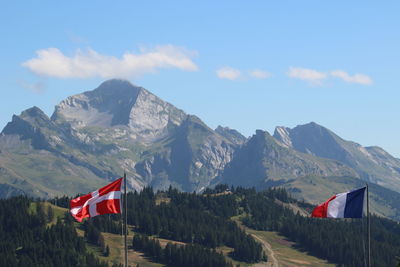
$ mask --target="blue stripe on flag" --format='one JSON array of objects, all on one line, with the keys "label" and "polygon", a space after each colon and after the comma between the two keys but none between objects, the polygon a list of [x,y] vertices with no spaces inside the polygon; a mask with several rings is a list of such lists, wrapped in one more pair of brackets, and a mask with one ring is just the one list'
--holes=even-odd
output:
[{"label": "blue stripe on flag", "polygon": [[344,218],[362,218],[363,213],[364,195],[364,194],[366,187],[352,191],[347,194],[345,210],[344,211]]}]

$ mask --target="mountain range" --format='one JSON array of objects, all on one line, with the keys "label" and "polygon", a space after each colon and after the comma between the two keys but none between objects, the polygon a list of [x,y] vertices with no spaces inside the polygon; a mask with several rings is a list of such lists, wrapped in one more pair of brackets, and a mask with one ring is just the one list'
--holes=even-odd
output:
[{"label": "mountain range", "polygon": [[188,114],[141,87],[134,86],[129,81],[113,79],[104,82],[96,89],[69,97],[57,105],[53,114],[49,117],[37,107],[32,107],[13,117],[0,134],[0,198],[21,194],[47,198],[57,195],[70,195],[89,192],[126,172],[130,190],[138,190],[149,185],[156,189],[166,189],[170,186],[186,191],[202,191],[207,187],[222,183],[261,189],[272,186],[284,186],[297,197],[316,202],[327,196],[312,197],[308,185],[318,188],[318,183],[325,184],[328,189],[340,188],[347,189],[365,182],[373,183],[377,190],[389,190],[387,196],[376,195],[376,209],[387,207],[382,214],[394,217],[400,215],[400,205],[394,204],[386,197],[396,198],[400,189],[400,160],[378,147],[364,147],[354,142],[344,140],[330,130],[313,122],[293,128],[277,127],[273,135],[258,129],[253,136],[247,138],[234,129],[219,126],[214,130],[209,127],[198,117]]}]

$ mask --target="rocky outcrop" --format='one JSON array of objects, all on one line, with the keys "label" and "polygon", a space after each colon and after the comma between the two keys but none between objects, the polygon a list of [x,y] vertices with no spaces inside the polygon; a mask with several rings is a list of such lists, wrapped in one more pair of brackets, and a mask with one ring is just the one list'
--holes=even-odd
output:
[{"label": "rocky outcrop", "polygon": [[201,120],[194,116],[189,116],[177,130],[175,135],[165,145],[161,151],[159,150],[147,155],[145,160],[138,163],[135,167],[136,171],[151,184],[157,187],[167,188],[171,185],[186,191],[200,191],[209,186],[224,168],[226,164],[230,161],[234,151],[235,145],[226,139],[217,134],[205,125]]},{"label": "rocky outcrop", "polygon": [[214,131],[224,137],[232,143],[237,145],[241,145],[245,143],[247,140],[248,139],[239,132],[236,130],[228,128],[230,127],[225,127],[219,126]]},{"label": "rocky outcrop", "polygon": [[281,144],[267,132],[261,130],[257,130],[255,135],[253,135],[245,145],[236,151],[232,161],[226,167],[221,176],[221,183],[228,183],[243,186],[256,186],[262,188],[272,185],[276,185],[288,180],[308,175],[327,176],[357,176],[356,172],[342,163],[334,160],[323,159],[318,157],[299,152],[293,149]]},{"label": "rocky outcrop", "polygon": [[277,127],[275,131],[274,136],[281,144],[294,149],[300,152],[320,157],[339,161],[354,169],[363,180],[373,182],[388,188],[400,191],[400,160],[395,158],[381,148],[377,147],[364,147],[354,142],[344,140],[331,131],[313,122],[308,124],[298,126],[292,129],[281,127]]},{"label": "rocky outcrop", "polygon": [[108,129],[114,127],[120,127],[124,126],[129,132],[130,138],[137,139],[143,142],[152,142],[167,136],[171,128],[178,126],[187,116],[183,111],[164,101],[143,88],[135,86],[126,81],[120,80],[109,80],[100,85],[97,89],[73,96],[69,97],[56,106],[54,114],[52,116],[52,120],[59,124],[67,122],[75,129],[80,129],[90,127],[96,127],[100,129]]}]

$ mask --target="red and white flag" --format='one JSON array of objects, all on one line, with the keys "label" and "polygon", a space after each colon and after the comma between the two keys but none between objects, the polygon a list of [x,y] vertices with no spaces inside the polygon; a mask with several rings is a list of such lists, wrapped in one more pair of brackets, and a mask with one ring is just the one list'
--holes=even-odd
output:
[{"label": "red and white flag", "polygon": [[93,192],[86,195],[81,196],[70,201],[70,211],[72,215],[77,221],[82,222],[83,218],[94,217],[98,215],[114,213],[121,213],[121,207],[120,203],[121,195],[121,186],[123,178],[120,178],[115,181]]}]

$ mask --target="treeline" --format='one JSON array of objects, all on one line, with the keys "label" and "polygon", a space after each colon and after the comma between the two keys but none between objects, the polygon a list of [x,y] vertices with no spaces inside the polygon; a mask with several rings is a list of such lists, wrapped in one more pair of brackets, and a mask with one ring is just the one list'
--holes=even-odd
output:
[{"label": "treeline", "polygon": [[0,201],[0,266],[50,266],[62,267],[67,266],[85,266],[89,267],[93,266],[108,267],[107,263],[99,261],[93,254],[87,252],[84,239],[78,236],[73,225],[73,222],[67,218],[63,220],[58,219],[54,225],[46,226],[48,220],[42,206],[38,204],[36,210],[31,209],[32,200],[26,197],[20,196]]},{"label": "treeline", "polygon": [[[243,221],[246,226],[259,230],[278,231],[289,239],[296,242],[301,248],[306,250],[317,257],[324,258],[341,266],[364,266],[365,260],[367,239],[366,224],[365,219],[321,219],[305,217],[298,214],[276,202],[277,196],[275,190],[267,190],[269,191],[248,194],[242,202],[247,214]],[[400,254],[400,225],[396,222],[371,215],[371,266],[396,266],[397,262],[397,258]],[[290,198],[286,192],[281,192],[279,198],[282,202],[301,204]],[[310,205],[302,204],[308,207]]]},{"label": "treeline", "polygon": [[97,216],[95,217],[84,221],[83,228],[86,229],[87,224],[90,224],[97,229],[102,232],[106,232],[116,234],[122,234],[122,225],[121,218],[120,214],[105,214],[107,215]]},{"label": "treeline", "polygon": [[179,245],[168,243],[165,248],[161,248],[159,241],[148,237],[148,235],[136,234],[133,238],[132,246],[135,250],[144,252],[146,256],[151,258],[155,261],[164,264],[169,267],[185,267],[189,266],[194,267],[201,267],[205,266],[214,267],[232,267],[232,264],[226,261],[224,256],[214,250],[194,244],[183,245]]},{"label": "treeline", "polygon": [[[78,227],[84,231],[84,236],[89,244],[99,246],[103,254],[103,256],[108,257],[110,253],[110,248],[105,242],[103,237],[102,232],[106,232],[116,234],[122,234],[122,225],[121,218],[120,214],[106,214],[108,215],[97,216],[88,220],[86,220]],[[60,197],[56,197],[47,201],[53,204],[65,208],[69,208],[69,203],[72,198],[78,197],[78,195],[71,198],[67,196]],[[68,215],[68,218],[72,220],[71,216]],[[50,214],[51,209],[47,212]]]},{"label": "treeline", "polygon": [[[262,249],[260,244],[238,227],[236,223],[229,219],[230,217],[238,214],[239,204],[235,196],[231,194],[223,195],[217,197],[208,195],[200,195],[193,193],[183,193],[171,188],[167,192],[159,193],[157,199],[151,188],[146,188],[139,193],[136,192],[128,194],[128,224],[132,224],[136,226],[136,230],[147,235],[153,235],[172,240],[181,241],[190,244],[198,244],[210,248],[214,248],[225,245],[234,249],[231,256],[236,260],[248,262],[258,262],[263,258]],[[160,199],[165,201],[157,203]]]},{"label": "treeline", "polygon": [[[257,192],[254,188],[230,187],[222,184],[213,189],[206,189],[203,194],[183,193],[171,188],[167,191],[154,193],[150,187],[139,192],[128,193],[128,223],[135,226],[135,230],[145,234],[183,242],[189,245],[197,244],[212,250],[217,247],[226,245],[235,249],[230,256],[240,261],[255,262],[262,260],[262,253],[261,246],[234,223],[230,218],[241,214],[244,225],[257,230],[277,231],[290,240],[294,241],[302,249],[318,257],[326,259],[340,266],[363,266],[366,252],[366,226],[365,219],[320,219],[305,217],[294,213],[290,206],[297,205],[310,212],[314,206],[294,200],[284,189],[272,189],[261,192]],[[372,266],[396,266],[400,252],[400,225],[396,222],[387,219],[371,216],[371,252]],[[97,228],[103,231],[120,231],[120,219],[119,215],[100,217],[92,219]],[[148,252],[150,256],[159,259],[159,249],[155,248],[156,254]],[[61,198],[57,200],[60,205],[67,203],[68,199]],[[165,264],[165,253],[162,249],[163,260]],[[142,251],[146,250],[143,246]]]},{"label": "treeline", "polygon": [[98,227],[89,220],[88,220],[83,223],[84,235],[84,236],[88,242],[92,244],[100,247],[102,251],[104,256],[108,257],[110,253],[110,249],[108,245],[105,244],[105,242],[104,237]]}]

